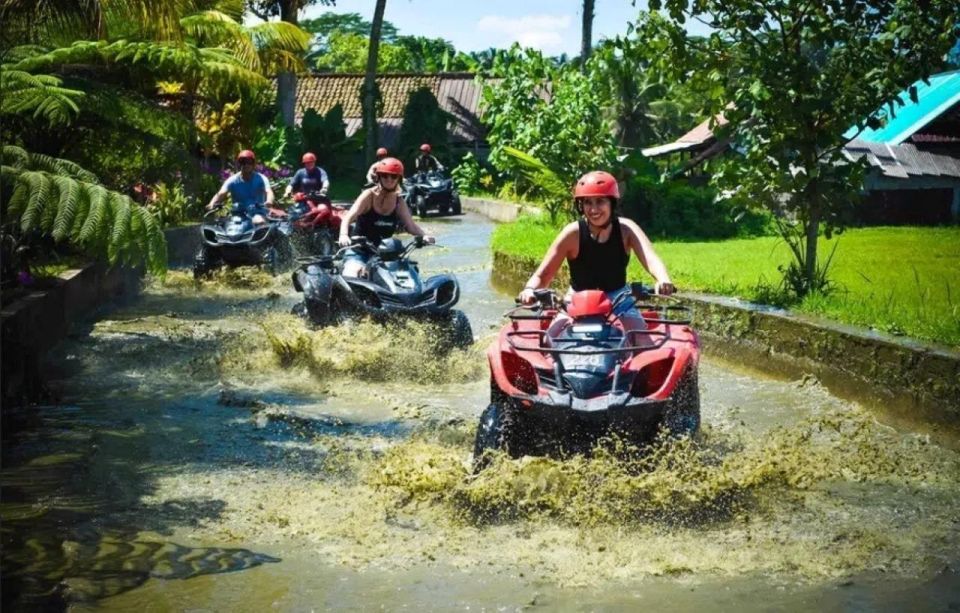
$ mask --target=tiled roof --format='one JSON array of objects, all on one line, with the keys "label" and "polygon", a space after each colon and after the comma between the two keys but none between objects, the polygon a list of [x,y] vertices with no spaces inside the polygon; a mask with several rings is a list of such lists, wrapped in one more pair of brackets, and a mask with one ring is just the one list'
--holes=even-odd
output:
[{"label": "tiled roof", "polygon": [[[481,96],[481,89],[472,73],[391,73],[378,75],[377,80],[381,95],[383,107],[378,119],[382,129],[397,129],[411,93],[422,87],[429,88],[443,109],[455,117],[455,123],[450,129],[452,140],[471,141],[482,138],[483,130],[479,122],[479,103]],[[311,107],[321,114],[325,114],[338,103],[342,105],[348,134],[355,132],[358,121],[361,117],[361,89],[364,78],[363,74],[315,74],[298,79],[296,118],[299,122],[305,110]]]}]

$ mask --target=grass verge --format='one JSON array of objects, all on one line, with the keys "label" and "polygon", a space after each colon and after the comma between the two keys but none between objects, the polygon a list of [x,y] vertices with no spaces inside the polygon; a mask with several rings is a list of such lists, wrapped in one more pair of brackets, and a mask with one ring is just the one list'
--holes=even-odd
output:
[{"label": "grass verge", "polygon": [[[819,248],[822,256],[828,255],[836,242],[837,249],[829,275],[836,287],[827,295],[813,295],[790,307],[795,311],[823,316],[842,322],[960,347],[960,227],[875,227],[849,230],[831,240],[821,239]],[[778,267],[789,262],[790,254],[785,244],[777,236],[709,242],[656,242],[654,246],[680,289],[735,296],[764,303],[772,288],[781,282]],[[523,218],[516,222],[497,226],[492,239],[492,251],[539,261],[556,234],[556,229],[545,222]],[[633,280],[649,280],[633,258],[627,275]]]}]

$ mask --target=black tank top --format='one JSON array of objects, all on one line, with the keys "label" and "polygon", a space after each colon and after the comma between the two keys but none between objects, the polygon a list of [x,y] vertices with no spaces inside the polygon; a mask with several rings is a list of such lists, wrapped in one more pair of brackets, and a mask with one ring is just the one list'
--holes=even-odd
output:
[{"label": "black tank top", "polygon": [[[398,225],[399,221],[396,206],[393,212],[387,215],[382,215],[376,212],[376,211],[371,203],[371,209],[357,217],[355,233],[360,235],[375,243],[379,243],[381,240],[392,237]],[[397,200],[399,206],[399,196]]]},{"label": "black tank top", "polygon": [[626,286],[626,271],[629,260],[629,255],[623,246],[621,226],[618,218],[613,215],[611,232],[608,241],[601,243],[591,237],[588,224],[583,218],[579,222],[579,251],[576,259],[568,259],[571,279],[571,286],[574,291],[597,289],[605,291],[613,291]]}]

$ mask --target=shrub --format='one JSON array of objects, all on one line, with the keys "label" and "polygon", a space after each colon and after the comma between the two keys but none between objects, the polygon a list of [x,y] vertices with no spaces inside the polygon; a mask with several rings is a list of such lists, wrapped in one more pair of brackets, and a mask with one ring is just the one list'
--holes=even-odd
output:
[{"label": "shrub", "polygon": [[447,126],[453,121],[453,117],[442,109],[433,93],[426,86],[411,92],[405,109],[400,131],[393,155],[404,161],[413,160],[418,153],[419,146],[424,143],[430,143],[432,147],[432,154],[443,163],[449,153]]},{"label": "shrub", "polygon": [[196,198],[187,197],[183,184],[179,182],[168,183],[160,182],[155,186],[153,199],[148,204],[148,208],[156,214],[162,227],[167,227],[179,225],[189,221],[199,219],[202,208]]},{"label": "shrub", "polygon": [[650,236],[662,238],[701,239],[719,239],[755,236],[770,234],[770,217],[768,213],[747,209],[731,199],[716,199],[716,192],[713,188],[692,186],[678,181],[662,183],[655,177],[643,175],[632,178],[627,184],[622,204],[624,214],[639,223]]},{"label": "shrub", "polygon": [[468,152],[463,157],[458,165],[452,170],[451,175],[459,191],[464,194],[475,194],[480,192],[483,188],[481,181],[483,171],[479,163],[472,153]]}]

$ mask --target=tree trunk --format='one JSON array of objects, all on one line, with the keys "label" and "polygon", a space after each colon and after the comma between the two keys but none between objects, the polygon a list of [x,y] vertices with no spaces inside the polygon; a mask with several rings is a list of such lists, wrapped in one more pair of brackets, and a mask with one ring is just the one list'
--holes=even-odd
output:
[{"label": "tree trunk", "polygon": [[378,130],[376,112],[376,84],[375,79],[378,60],[378,52],[386,0],[377,0],[371,27],[370,41],[365,76],[363,84],[362,114],[363,126],[366,135],[365,150],[365,159],[367,163],[371,163],[375,156],[378,140]]},{"label": "tree trunk", "polygon": [[591,53],[592,47],[592,23],[594,16],[594,12],[595,0],[583,0],[582,31],[581,52],[580,56],[581,66],[581,71],[584,71],[586,63]]},{"label": "tree trunk", "polygon": [[[283,122],[287,126],[292,128],[295,124],[297,86],[298,80],[296,74],[291,72],[280,72],[277,77],[277,102]],[[280,0],[280,17],[282,21],[298,26],[299,0]]]},{"label": "tree trunk", "polygon": [[819,204],[815,202],[810,205],[809,214],[807,221],[805,230],[806,238],[804,267],[804,273],[806,284],[805,293],[809,293],[817,288],[815,283],[818,267],[817,258],[818,236],[820,217],[820,211]]}]

